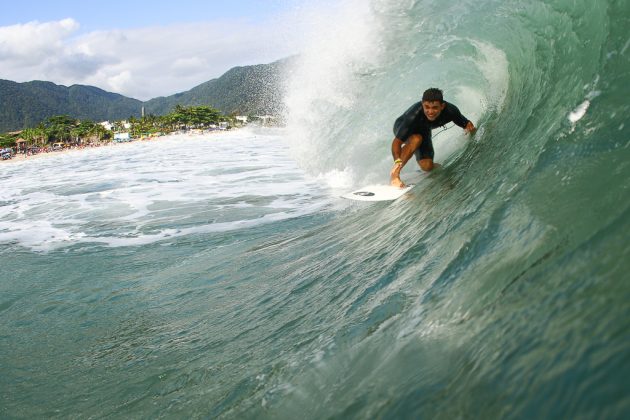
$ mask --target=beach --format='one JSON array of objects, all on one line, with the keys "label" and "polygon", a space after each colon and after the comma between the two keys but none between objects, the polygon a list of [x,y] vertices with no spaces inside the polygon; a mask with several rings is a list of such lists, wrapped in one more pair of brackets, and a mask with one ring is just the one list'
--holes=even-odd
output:
[{"label": "beach", "polygon": [[[44,158],[57,156],[84,152],[90,150],[106,147],[114,147],[123,148],[128,145],[138,142],[157,142],[170,139],[175,137],[180,138],[188,138],[201,137],[205,138],[217,135],[225,131],[219,130],[206,131],[198,130],[187,132],[180,132],[172,134],[135,139],[133,141],[119,142],[112,141],[108,142],[98,143],[94,145],[78,146],[67,147],[60,150],[43,151],[35,154],[18,153],[13,155],[11,159],[4,160],[0,160],[0,164],[6,163],[28,161]],[[233,128],[231,131],[237,130],[237,128]]]},{"label": "beach", "polygon": [[12,158],[10,159],[0,161],[0,164],[4,163],[8,163],[34,160],[44,158],[57,156],[62,155],[82,152],[86,150],[103,147],[107,147],[120,146],[120,143],[106,143],[96,146],[90,146],[81,148],[79,147],[67,148],[60,150],[50,151],[46,151],[28,155],[24,153],[18,153],[12,156]]}]

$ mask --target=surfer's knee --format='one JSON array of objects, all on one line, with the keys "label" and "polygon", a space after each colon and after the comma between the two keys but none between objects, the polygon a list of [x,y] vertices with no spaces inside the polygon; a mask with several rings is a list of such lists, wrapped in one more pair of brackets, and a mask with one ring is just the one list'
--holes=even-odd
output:
[{"label": "surfer's knee", "polygon": [[434,164],[432,159],[422,159],[418,161],[418,163],[420,167],[423,171],[428,172],[434,169]]}]

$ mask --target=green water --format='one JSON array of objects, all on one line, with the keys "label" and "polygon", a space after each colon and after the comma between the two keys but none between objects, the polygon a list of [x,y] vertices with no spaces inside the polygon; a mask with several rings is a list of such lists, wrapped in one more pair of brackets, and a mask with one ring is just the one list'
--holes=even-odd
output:
[{"label": "green water", "polygon": [[[263,143],[254,143],[261,133],[231,143],[232,167],[202,161],[221,152],[184,154],[181,162],[141,159],[147,152],[139,149],[130,175],[114,153],[72,159],[56,181],[70,195],[52,194],[36,163],[0,168],[2,182],[29,186],[2,198],[1,246],[0,303],[0,416],[7,418],[445,418],[627,418],[629,413],[630,332],[630,227],[629,44],[630,10],[626,2],[395,2],[379,1],[371,3],[370,53],[346,54],[347,75],[296,72],[297,79],[322,78],[316,90],[299,93],[309,100],[290,102],[290,127]],[[436,83],[481,127],[470,141],[452,129],[436,138],[436,154],[449,144],[462,144],[442,160],[444,168],[424,179],[408,196],[395,202],[364,205],[344,201],[327,191],[318,173],[352,172],[357,182],[372,180],[388,170],[391,123],[424,86]],[[74,192],[71,172],[85,166],[85,186]],[[351,38],[337,37],[328,54],[335,55]],[[300,170],[288,164],[283,141]],[[50,227],[39,220],[61,219]],[[402,178],[417,176],[410,168]],[[130,186],[120,193],[118,183]]]}]

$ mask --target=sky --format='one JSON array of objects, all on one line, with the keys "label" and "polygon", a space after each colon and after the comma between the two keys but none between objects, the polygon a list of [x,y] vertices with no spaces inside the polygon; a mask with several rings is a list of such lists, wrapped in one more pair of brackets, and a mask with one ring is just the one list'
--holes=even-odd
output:
[{"label": "sky", "polygon": [[201,83],[219,77],[232,67],[268,63],[300,52],[302,33],[299,28],[300,15],[310,6],[308,0],[187,0],[167,1],[109,0],[102,2],[83,0],[0,0],[0,78],[18,82],[44,80],[67,86],[75,84],[89,85],[137,99],[144,100],[185,91]]}]

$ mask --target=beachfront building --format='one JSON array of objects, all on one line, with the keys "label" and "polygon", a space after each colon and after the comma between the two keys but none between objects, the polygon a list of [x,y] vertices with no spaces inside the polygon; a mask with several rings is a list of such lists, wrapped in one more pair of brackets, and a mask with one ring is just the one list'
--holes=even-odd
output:
[{"label": "beachfront building", "polygon": [[29,146],[29,142],[26,140],[22,138],[18,138],[15,143],[16,143],[16,148],[18,152],[25,153]]},{"label": "beachfront building", "polygon": [[115,133],[114,136],[114,141],[119,142],[124,142],[131,141],[131,137],[129,132],[123,132],[121,133]]},{"label": "beachfront building", "polygon": [[248,118],[248,116],[234,116],[235,120],[240,122],[240,123],[244,125],[247,124]]}]

